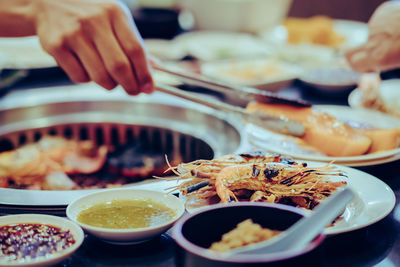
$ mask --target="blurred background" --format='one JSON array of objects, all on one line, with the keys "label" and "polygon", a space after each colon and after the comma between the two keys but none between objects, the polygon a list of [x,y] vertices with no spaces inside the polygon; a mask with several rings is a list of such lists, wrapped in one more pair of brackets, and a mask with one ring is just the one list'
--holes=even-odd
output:
[{"label": "blurred background", "polygon": [[[160,0],[122,0],[130,9],[144,41],[148,52],[161,60],[170,67],[179,68],[184,71],[193,72],[223,81],[302,98],[317,103],[328,103],[333,96],[342,104],[347,106],[350,93],[358,86],[359,74],[350,69],[343,55],[347,50],[363,44],[368,38],[368,19],[383,0],[340,0],[334,1],[322,0]],[[18,85],[24,87],[41,86],[55,82],[66,84],[70,82],[56,65],[53,59],[42,50],[37,39],[30,38],[0,38],[0,87],[3,92]],[[192,91],[212,93],[203,88],[195,88],[183,85],[171,77],[155,71],[154,76],[156,81],[170,84]],[[380,74],[383,79],[399,77],[398,69]],[[233,101],[229,97],[221,95],[222,100],[238,104],[246,104]],[[29,49],[29,58],[25,55]]]},{"label": "blurred background", "polygon": [[[287,15],[291,17],[301,17],[305,18],[317,15],[325,15],[334,18],[340,19],[355,20],[363,22],[367,22],[373,12],[381,3],[385,2],[385,0],[372,0],[368,1],[358,0],[347,1],[343,0],[334,1],[324,0],[291,0],[288,6]],[[167,9],[177,12],[191,5],[196,9],[196,5],[205,7],[208,1],[184,0],[123,0],[132,10],[136,9],[149,8]],[[223,4],[233,5],[237,2],[247,3],[253,1],[238,1],[233,0],[221,1],[217,0],[216,2],[220,2]],[[145,26],[141,27],[141,31],[144,35],[149,34]],[[144,15],[137,11],[136,12],[135,16],[142,20]],[[159,33],[163,37],[172,37],[167,35]],[[268,0],[259,2],[264,2],[271,6]],[[275,1],[278,2],[287,2],[284,0],[282,1]],[[242,17],[245,21],[248,18]],[[265,12],[265,10],[261,10],[261,12]],[[158,19],[153,17],[153,19]]]}]

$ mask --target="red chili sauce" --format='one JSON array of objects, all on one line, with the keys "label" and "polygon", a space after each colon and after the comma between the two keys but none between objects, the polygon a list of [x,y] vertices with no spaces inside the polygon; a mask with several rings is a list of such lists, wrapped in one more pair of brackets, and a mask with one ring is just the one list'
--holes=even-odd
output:
[{"label": "red chili sauce", "polygon": [[34,259],[38,257],[48,256],[63,250],[75,243],[75,240],[70,231],[64,231],[57,227],[51,225],[27,223],[28,224],[13,224],[0,226],[0,260],[7,260],[11,261],[18,260],[25,260]]}]

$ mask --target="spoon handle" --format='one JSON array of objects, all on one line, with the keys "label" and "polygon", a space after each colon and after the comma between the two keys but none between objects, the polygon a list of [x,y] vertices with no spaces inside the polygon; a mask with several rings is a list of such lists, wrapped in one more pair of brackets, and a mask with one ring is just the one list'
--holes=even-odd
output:
[{"label": "spoon handle", "polygon": [[352,190],[348,188],[346,188],[335,193],[329,197],[312,211],[311,215],[303,218],[296,223],[283,233],[281,237],[278,235],[276,239],[263,244],[259,243],[246,249],[241,250],[239,253],[252,254],[263,253],[267,253],[287,250],[302,249],[314,238],[323,231],[324,227],[329,224],[344,210],[346,206],[355,196]]}]

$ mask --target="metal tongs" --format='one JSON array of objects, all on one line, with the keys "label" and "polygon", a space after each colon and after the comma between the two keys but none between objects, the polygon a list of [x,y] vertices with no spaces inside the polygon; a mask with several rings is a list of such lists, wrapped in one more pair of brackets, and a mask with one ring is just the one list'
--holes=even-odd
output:
[{"label": "metal tongs", "polygon": [[274,93],[266,91],[262,91],[254,88],[242,86],[238,86],[233,84],[229,84],[225,82],[217,81],[202,75],[191,73],[184,72],[164,66],[158,61],[152,65],[154,69],[171,75],[185,83],[192,85],[201,87],[224,94],[233,95],[239,99],[245,100],[249,102],[254,101],[265,103],[282,104],[303,107],[308,107],[312,105],[304,100],[293,99],[282,97]]},{"label": "metal tongs", "polygon": [[[225,103],[220,101],[202,97],[196,94],[190,93],[174,87],[161,83],[157,83],[156,86],[159,91],[177,96],[224,112],[236,114],[240,116],[244,121],[277,132],[297,136],[303,136],[305,129],[301,123],[295,122],[283,117],[277,117],[259,112],[251,113],[243,108]],[[242,87],[235,88],[228,85],[212,81],[202,76],[198,75],[183,73],[163,67],[157,62],[157,64],[152,64],[154,69],[168,73],[177,77],[184,81],[188,81],[209,89],[220,92],[227,91],[237,94],[248,100],[255,100],[263,102],[289,104],[299,106],[310,106],[306,102],[286,99],[273,95],[269,92],[258,93],[256,89],[245,87],[247,89],[242,90]]]}]

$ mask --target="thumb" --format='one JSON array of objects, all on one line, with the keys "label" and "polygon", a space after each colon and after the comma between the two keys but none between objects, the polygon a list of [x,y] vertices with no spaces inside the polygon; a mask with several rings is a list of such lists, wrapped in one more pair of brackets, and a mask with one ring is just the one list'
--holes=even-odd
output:
[{"label": "thumb", "polygon": [[360,46],[349,50],[345,53],[345,55],[346,59],[351,67],[356,71],[361,72],[365,72],[374,71],[374,67],[371,64],[370,56],[369,55],[368,51],[365,46]]}]

